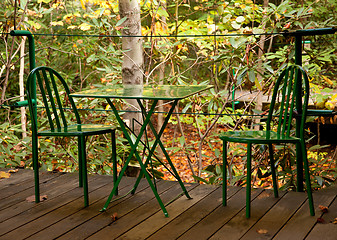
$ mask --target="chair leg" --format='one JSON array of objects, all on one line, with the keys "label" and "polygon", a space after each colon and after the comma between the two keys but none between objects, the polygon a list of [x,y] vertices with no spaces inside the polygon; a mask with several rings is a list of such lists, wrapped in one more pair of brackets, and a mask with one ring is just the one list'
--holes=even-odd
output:
[{"label": "chair leg", "polygon": [[85,136],[80,136],[79,138],[80,146],[79,150],[79,154],[81,157],[80,161],[82,163],[82,167],[80,170],[81,173],[82,171],[82,175],[83,181],[82,180],[84,195],[84,205],[86,208],[89,204],[88,190],[88,186],[87,171],[86,152]]},{"label": "chair leg", "polygon": [[277,177],[275,169],[275,164],[273,152],[273,145],[271,144],[270,143],[268,147],[269,149],[270,161],[272,177],[273,184],[274,196],[275,197],[277,198],[279,196],[278,193],[278,184]]},{"label": "chair leg", "polygon": [[297,160],[296,158],[297,181],[297,190],[298,192],[302,192],[304,191],[303,186],[303,161],[305,161],[301,158],[303,158],[302,144],[300,143],[296,143],[296,152]]},{"label": "chair leg", "polygon": [[82,164],[83,158],[81,148],[82,148],[81,141],[81,136],[79,136],[78,139],[78,161],[79,177],[79,187],[83,187],[83,173],[82,175],[83,162]]},{"label": "chair leg", "polygon": [[310,212],[311,216],[314,216],[315,214],[313,199],[312,194],[310,178],[309,168],[308,164],[307,153],[304,140],[301,143],[301,147],[303,159],[304,169],[305,174],[305,178],[307,190],[308,199]]},{"label": "chair leg", "polygon": [[227,204],[227,141],[223,141],[223,198],[222,202],[223,206],[226,206]]},{"label": "chair leg", "polygon": [[247,172],[246,189],[246,218],[250,218],[250,213],[251,213],[250,209],[251,195],[251,151],[252,145],[253,144],[249,143],[247,145]]},{"label": "chair leg", "polygon": [[[113,183],[115,184],[117,181],[117,159],[116,148],[116,144],[115,131],[112,131],[111,133],[112,149],[112,153],[113,169]],[[118,194],[118,188],[116,188],[115,193],[116,197]]]},{"label": "chair leg", "polygon": [[40,202],[40,196],[39,179],[39,169],[38,152],[38,140],[37,136],[33,133],[32,140],[32,150],[33,166],[34,172],[35,190],[35,202],[38,203]]}]

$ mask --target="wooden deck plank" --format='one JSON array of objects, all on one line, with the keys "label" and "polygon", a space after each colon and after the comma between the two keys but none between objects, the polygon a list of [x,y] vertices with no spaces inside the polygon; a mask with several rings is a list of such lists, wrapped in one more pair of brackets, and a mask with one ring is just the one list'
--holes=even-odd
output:
[{"label": "wooden deck plank", "polygon": [[[185,232],[196,224],[210,213],[220,206],[222,206],[222,188],[218,187],[216,190],[201,200],[186,211],[181,214],[163,227],[157,232],[149,237],[149,239],[159,239],[163,236],[165,236],[165,239],[176,239]],[[228,189],[228,196],[229,198],[238,192],[242,188],[236,187],[232,187]]]},{"label": "wooden deck plank", "polygon": [[[152,211],[161,211],[157,201],[154,197],[152,189],[148,187],[143,191],[137,191],[136,195],[131,196],[119,204],[113,205],[113,204],[103,213],[94,218],[89,222],[83,224],[62,236],[58,239],[84,239],[98,232],[102,235],[101,239],[106,239],[108,235],[110,239],[112,239],[123,233],[134,224],[137,224],[149,215],[153,214]],[[167,200],[167,196],[172,197],[172,194],[178,194],[177,189],[178,189],[176,183],[163,181],[163,183],[158,185],[158,191],[163,201]],[[119,216],[117,221],[113,222],[111,217],[115,212]],[[108,232],[112,229],[112,233]]]},{"label": "wooden deck plank", "polygon": [[[182,193],[178,182],[158,181],[158,191],[164,203],[168,203],[167,208],[170,217],[165,217],[147,182],[143,179],[135,195],[128,194],[123,198],[113,201],[105,213],[99,212],[112,188],[112,176],[101,176],[97,175],[89,176],[90,206],[83,208],[83,189],[78,187],[78,174],[56,174],[49,178],[50,173],[46,173],[45,180],[41,181],[41,193],[48,195],[48,199],[38,204],[26,201],[26,197],[34,194],[33,179],[33,171],[24,170],[17,174],[12,174],[11,178],[0,180],[0,189],[14,188],[9,191],[15,200],[8,202],[11,197],[0,198],[0,205],[7,207],[0,210],[0,239],[97,239],[101,240],[110,239],[226,239],[326,239],[336,239],[337,233],[337,225],[329,222],[337,217],[337,185],[314,193],[314,200],[316,212],[316,217],[310,217],[306,193],[282,192],[280,198],[274,198],[271,190],[255,189],[252,193],[252,212],[250,220],[245,218],[245,189],[238,187],[229,187],[228,204],[225,208],[221,204],[221,187],[195,184],[185,184],[193,199],[189,200],[184,196],[175,197]],[[121,196],[131,190],[135,178],[123,178],[119,190]],[[329,206],[329,211],[323,214],[319,209],[318,205]],[[316,223],[319,217],[325,220],[325,224]],[[113,220],[110,216],[117,213],[117,219]],[[25,185],[30,187],[25,189]]]},{"label": "wooden deck plank", "polygon": [[119,239],[145,239],[151,235],[152,233],[157,231],[170,222],[177,216],[188,209],[211,193],[216,190],[216,187],[210,186],[200,185],[188,192],[193,199],[187,199],[184,195],[166,207],[170,217],[163,217],[163,212],[158,212],[146,220],[142,222],[132,229],[121,236],[119,236]]},{"label": "wooden deck plank", "polygon": [[[0,210],[1,210],[9,206],[14,202],[24,201],[27,197],[34,194],[34,188],[33,171],[28,171],[32,173],[31,174],[30,176],[25,175],[26,177],[23,181],[2,190],[1,191],[1,195],[3,196],[0,202]],[[40,179],[40,184],[50,181],[60,176],[60,174],[59,173],[55,173],[47,172],[49,173],[45,173],[41,174]]]},{"label": "wooden deck plank", "polygon": [[[138,208],[129,213],[106,227],[99,232],[90,237],[89,239],[99,239],[105,236],[109,236],[112,238],[120,238],[119,236],[136,226],[140,223],[146,220],[155,214],[160,214],[164,218],[165,218],[163,213],[158,204],[157,200],[153,196],[152,199]],[[179,195],[182,191],[179,185],[175,183],[174,185],[171,185],[170,189],[162,193],[160,196],[163,202],[167,202]],[[188,191],[196,187],[196,185],[187,185],[186,187]],[[117,214],[123,209],[118,210],[117,208]],[[151,192],[150,195],[154,195]],[[124,205],[123,208],[127,208]],[[184,198],[185,196],[180,197]]]},{"label": "wooden deck plank", "polygon": [[[328,206],[332,202],[336,195],[336,193],[323,194],[323,192],[313,192],[313,196],[315,208],[315,216],[310,216],[308,202],[307,200],[302,206],[292,217],[277,234],[274,238],[275,239],[279,240],[291,237],[293,240],[300,239],[304,239],[314,226],[318,218],[322,216],[322,214],[318,206],[321,205]],[[302,193],[305,194],[307,193]]]},{"label": "wooden deck plank", "polygon": [[[56,198],[61,195],[68,191],[70,191],[78,187],[78,181],[77,174],[65,174],[61,175],[57,174],[58,178],[56,179],[54,178],[49,181],[45,181],[40,184],[41,193],[47,196],[49,200]],[[25,200],[20,201],[16,201],[6,209],[0,211],[0,216],[2,216],[0,222],[1,222],[7,219],[15,216],[25,211],[30,209],[35,206],[35,203],[29,202]],[[33,188],[29,193],[24,193],[27,194],[23,197],[28,197],[35,193]],[[93,177],[89,177],[89,185],[90,181],[94,179]],[[58,187],[61,183],[62,187]]]},{"label": "wooden deck plank", "polygon": [[259,195],[251,202],[251,217],[247,220],[245,210],[243,210],[233,218],[214,234],[210,239],[223,239],[224,236],[229,239],[239,239],[263,216],[282,198],[285,192],[280,192],[280,198],[275,198],[271,190],[266,190]]},{"label": "wooden deck plank", "polygon": [[[79,209],[83,208],[83,189],[76,186],[78,185],[76,181],[72,182],[67,178],[63,178],[58,187],[54,186],[61,189],[65,188],[69,190],[64,193],[45,201],[41,202],[37,204],[33,202],[34,203],[28,203],[25,205],[30,205],[31,207],[25,211],[23,211],[19,214],[5,221],[0,224],[0,234],[1,238],[4,238],[3,234],[18,228],[18,227],[23,226],[32,221],[64,205],[77,199],[80,199],[81,204]],[[89,192],[101,185],[104,184],[100,182],[96,175],[89,177],[89,185],[92,181],[93,186],[89,188]],[[71,176],[74,180],[74,174],[70,174],[70,178]],[[89,196],[90,199],[90,193]]]},{"label": "wooden deck plank", "polygon": [[[256,223],[241,239],[243,240],[256,239],[271,239],[286,223],[291,216],[300,208],[307,198],[305,194],[296,192],[288,192],[285,196],[280,199],[275,206]],[[309,214],[309,208],[308,211]]]},{"label": "wooden deck plank", "polygon": [[[43,236],[47,236],[53,239],[60,236],[66,232],[68,227],[70,231],[74,226],[71,225],[73,224],[67,225],[64,224],[63,220],[68,219],[72,219],[78,214],[82,213],[89,212],[96,215],[100,214],[99,210],[101,209],[103,205],[102,201],[106,200],[108,192],[112,187],[111,183],[106,184],[106,179],[102,178],[105,184],[97,189],[90,193],[92,201],[88,208],[83,208],[83,203],[79,199],[61,207],[56,209],[55,211],[43,216],[37,220],[35,220],[33,224],[30,224],[29,228],[35,228],[35,232],[32,234],[30,239],[43,239]],[[131,181],[123,181],[120,185],[120,189],[121,193],[124,193],[127,186],[130,186]],[[88,221],[88,218],[83,218],[82,221]],[[40,226],[43,221],[44,223],[42,229]],[[62,227],[61,231],[58,227],[60,224]],[[47,218],[49,224],[45,222]],[[101,203],[98,205],[95,203]],[[53,219],[53,221],[50,220]]]},{"label": "wooden deck plank", "polygon": [[[0,191],[2,191],[7,188],[11,188],[16,185],[18,185],[25,181],[32,176],[33,173],[31,171],[27,170],[17,169],[19,170],[15,173],[11,173],[11,177],[7,178],[0,179]],[[8,169],[0,169],[0,171],[8,172],[10,170]],[[5,196],[1,195],[0,198],[1,199]]]},{"label": "wooden deck plank", "polygon": [[337,226],[334,222],[337,217],[337,199],[335,198],[331,205],[329,207],[328,212],[323,214],[322,219],[324,219],[324,223],[316,223],[314,229],[311,231],[306,239],[309,240],[323,239],[326,240],[336,240],[337,238]]},{"label": "wooden deck plank", "polygon": [[[210,237],[219,229],[245,208],[245,200],[246,192],[243,188],[233,196],[228,199],[227,206],[220,206],[191,228],[186,231],[179,239],[189,240],[192,239],[207,239]],[[252,192],[252,199],[256,198],[259,195],[264,191],[261,189],[255,189]]]},{"label": "wooden deck plank", "polygon": [[[98,198],[95,193],[94,198],[95,196],[96,201],[92,203],[89,207],[68,216],[54,224],[33,235],[29,239],[43,239],[43,236],[49,235],[48,236],[53,239],[60,237],[66,233],[89,221],[90,225],[94,228],[93,225],[95,225],[92,220],[99,215],[105,213],[101,213],[100,211],[104,204],[113,186],[103,186],[100,190],[103,197]],[[119,196],[122,196],[128,193],[134,182],[134,179],[123,178],[123,179],[119,186]],[[149,186],[142,180],[138,188],[138,191],[142,191]],[[114,201],[110,203],[110,207],[121,203],[126,200],[126,197]],[[102,225],[96,226],[96,231],[100,229]],[[109,218],[111,221],[111,216]],[[130,194],[127,196],[130,197]]]}]

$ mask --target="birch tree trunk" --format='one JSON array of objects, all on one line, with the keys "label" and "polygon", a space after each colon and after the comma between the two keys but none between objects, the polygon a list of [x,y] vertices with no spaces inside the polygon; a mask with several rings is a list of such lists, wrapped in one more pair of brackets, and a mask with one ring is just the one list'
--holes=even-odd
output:
[{"label": "birch tree trunk", "polygon": [[[20,62],[19,81],[20,97],[20,101],[24,101],[24,96],[25,92],[24,87],[24,66],[25,68],[24,61],[25,47],[26,37],[23,37],[21,42],[20,51]],[[25,107],[21,107],[21,118],[22,130],[23,130],[22,134],[22,138],[23,138],[27,137],[26,126],[26,109]]]},{"label": "birch tree trunk", "polygon": [[[122,68],[122,80],[124,85],[130,85],[143,84],[143,66],[144,60],[141,33],[141,29],[140,6],[137,0],[119,0],[119,11],[121,19],[126,18],[126,19],[122,24],[122,35],[131,37],[123,37],[122,40],[123,59]],[[140,112],[134,112],[140,109],[136,100],[132,99],[128,99],[127,102],[129,106],[126,110],[132,112],[127,112],[123,115],[123,119],[134,132],[135,134],[139,134],[141,126],[139,123],[142,123],[142,116]],[[132,177],[138,176],[140,171],[139,167],[129,165],[125,174]]]},{"label": "birch tree trunk", "polygon": [[[140,6],[137,0],[119,0],[119,11],[121,19],[126,18],[126,19],[121,26],[122,28],[122,34],[125,36],[131,36],[129,37],[122,37],[122,48],[124,53],[122,67],[122,78],[123,84],[129,84],[133,85],[138,84],[143,84],[143,65],[144,61],[143,56],[143,50],[141,34]],[[140,113],[128,112],[124,115],[124,119],[135,132],[138,133],[140,129],[140,125],[134,122],[135,121],[142,122],[141,115]],[[129,105],[128,110],[132,111],[139,110],[138,104],[136,100],[128,100]],[[137,37],[131,37],[133,36],[139,36]]]},{"label": "birch tree trunk", "polygon": [[[162,112],[164,112],[164,108],[163,106],[164,102],[163,100],[159,100],[158,103],[158,111],[159,111],[157,123],[158,123],[157,130],[159,132],[163,124],[164,120],[164,116]],[[159,68],[159,84],[164,84],[165,72],[165,64],[161,64]],[[167,27],[166,18],[167,17],[163,16],[161,18],[162,23],[162,27],[165,31],[166,33]],[[161,149],[158,149],[158,154],[160,159],[161,158],[162,159],[164,155]],[[163,7],[166,8],[166,3],[160,3],[163,4]],[[164,58],[165,57],[161,57],[162,62]]]}]

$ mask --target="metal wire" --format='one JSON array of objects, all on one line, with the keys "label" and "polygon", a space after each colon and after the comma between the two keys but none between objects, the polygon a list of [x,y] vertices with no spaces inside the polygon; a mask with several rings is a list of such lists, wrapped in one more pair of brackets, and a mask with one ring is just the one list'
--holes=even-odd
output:
[{"label": "metal wire", "polygon": [[[224,116],[238,116],[257,117],[264,117],[264,115],[256,114],[249,114],[229,113],[202,113],[184,112],[174,112],[171,114],[176,115],[195,115],[214,116],[219,116],[217,115]],[[112,110],[100,109],[99,109],[78,108],[76,109],[79,111],[88,111],[107,112],[112,112]],[[1,106],[0,104],[0,109],[5,108],[5,107],[14,109],[15,108],[19,108],[22,106],[12,105],[2,104]],[[123,110],[118,110],[118,112],[122,112],[124,113],[128,112],[135,113],[141,113],[141,111]],[[158,114],[166,114],[169,112],[161,111],[156,111],[153,113]],[[39,106],[36,107],[39,108],[43,108],[45,107]],[[70,108],[62,108],[65,109],[71,110]]]},{"label": "metal wire", "polygon": [[[217,34],[206,34],[184,35],[110,35],[88,34],[58,34],[36,33],[32,33],[33,36],[50,36],[55,37],[53,36],[72,37],[94,37],[105,38],[103,37],[110,38],[115,38],[132,37],[141,38],[139,37],[145,38],[149,37],[150,38],[192,38],[213,37],[227,37],[248,36],[252,36],[273,35],[283,35],[289,33],[287,32],[274,32],[276,33],[270,32],[272,33],[239,33]],[[11,33],[0,33],[1,34],[5,35],[9,35]]]}]

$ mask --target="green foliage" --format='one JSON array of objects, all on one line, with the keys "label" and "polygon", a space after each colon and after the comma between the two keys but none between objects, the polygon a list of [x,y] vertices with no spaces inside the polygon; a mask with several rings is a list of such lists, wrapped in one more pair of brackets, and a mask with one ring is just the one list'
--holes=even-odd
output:
[{"label": "green foliage", "polygon": [[21,125],[11,125],[7,122],[0,124],[0,168],[4,168],[14,166],[21,166],[21,162],[27,158],[26,153],[27,150],[31,150],[28,144],[29,138],[21,140],[16,134],[21,133]]}]

